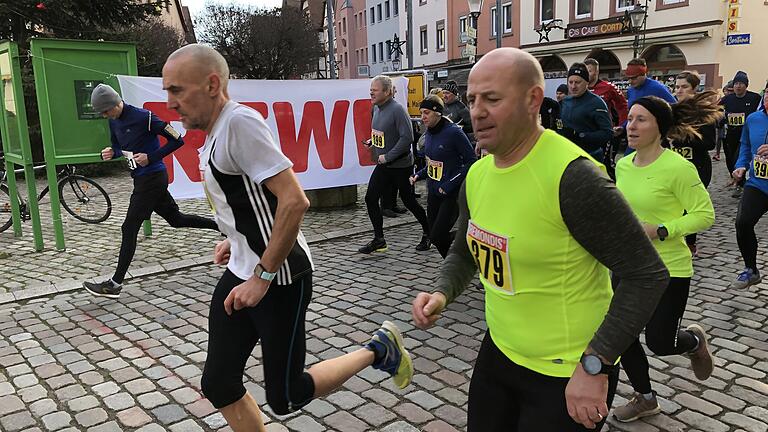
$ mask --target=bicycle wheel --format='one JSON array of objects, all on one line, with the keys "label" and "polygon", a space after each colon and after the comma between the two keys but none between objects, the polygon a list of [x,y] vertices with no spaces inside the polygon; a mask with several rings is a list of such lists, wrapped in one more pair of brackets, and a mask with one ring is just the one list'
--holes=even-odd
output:
[{"label": "bicycle wheel", "polygon": [[111,201],[106,191],[98,184],[94,180],[78,175],[70,175],[59,180],[58,186],[60,197],[60,201],[65,210],[78,220],[88,223],[99,223],[105,221],[110,215],[112,210]]},{"label": "bicycle wheel", "polygon": [[12,224],[12,214],[11,199],[6,184],[0,184],[0,232],[7,230]]}]

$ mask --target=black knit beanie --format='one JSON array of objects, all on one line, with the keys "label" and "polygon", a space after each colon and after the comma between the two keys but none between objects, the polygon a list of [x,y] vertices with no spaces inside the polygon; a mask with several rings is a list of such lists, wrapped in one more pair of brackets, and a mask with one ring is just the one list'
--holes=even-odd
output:
[{"label": "black knit beanie", "polygon": [[645,96],[635,101],[632,105],[638,104],[642,106],[650,112],[655,118],[662,138],[666,137],[668,132],[672,127],[674,123],[674,118],[672,109],[669,103],[658,97],[654,96]]}]

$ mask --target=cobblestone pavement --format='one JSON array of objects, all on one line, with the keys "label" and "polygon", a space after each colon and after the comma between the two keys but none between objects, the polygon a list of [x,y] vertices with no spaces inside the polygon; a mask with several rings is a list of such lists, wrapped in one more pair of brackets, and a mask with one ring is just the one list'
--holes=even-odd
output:
[{"label": "cobblestone pavement", "polygon": [[[200,394],[200,377],[206,353],[206,315],[211,290],[222,269],[208,264],[132,279],[120,301],[97,300],[79,291],[0,305],[0,430],[170,431],[227,430],[221,417]],[[342,390],[316,401],[291,416],[277,418],[266,408],[270,431],[462,431],[466,429],[466,400],[472,365],[484,330],[482,293],[471,287],[451,306],[435,328],[423,332],[410,325],[409,302],[418,290],[427,288],[437,272],[439,256],[434,249],[420,254],[412,249],[419,239],[414,225],[388,229],[389,253],[363,257],[351,251],[371,235],[367,233],[317,243],[312,247],[317,266],[314,296],[307,319],[308,364],[358,348],[383,319],[393,319],[405,331],[406,343],[414,355],[416,372],[413,385],[403,391],[394,387],[386,376],[369,368],[348,382]],[[684,357],[649,358],[655,390],[660,394],[663,413],[631,424],[609,423],[603,431],[768,431],[768,332],[766,328],[768,293],[763,285],[738,293],[725,288],[741,267],[732,226],[737,201],[724,186],[723,165],[717,164],[712,192],[718,217],[717,225],[700,237],[701,249],[684,324],[698,321],[710,332],[712,347],[718,359],[714,377],[700,383],[693,376]],[[258,346],[246,367],[246,385],[260,403],[264,402],[263,380]],[[625,380],[619,387],[616,405],[625,401],[631,391]],[[759,263],[765,266],[765,241]]]},{"label": "cobblestone pavement", "polygon": [[[50,201],[47,195],[40,204],[45,250],[40,253],[34,251],[31,221],[23,224],[23,237],[15,239],[11,228],[0,234],[0,268],[12,270],[0,272],[0,304],[4,294],[26,290],[23,296],[49,294],[79,286],[83,279],[99,276],[111,277],[115,268],[123,221],[132,187],[130,175],[123,174],[96,178],[109,194],[113,204],[113,213],[107,221],[99,224],[87,224],[77,220],[62,209],[62,219],[65,231],[66,251],[56,251],[51,218]],[[207,230],[173,229],[159,216],[152,214],[153,236],[147,239],[140,233],[138,248],[127,277],[145,274],[153,270],[163,271],[158,265],[168,268],[178,268],[202,260],[208,261],[212,243],[221,238],[217,232]],[[310,241],[371,228],[363,201],[366,186],[359,186],[357,206],[348,209],[309,211],[301,228]],[[204,198],[178,201],[182,212],[211,217],[209,208]],[[412,218],[402,216],[395,219],[385,219],[386,224],[400,224]],[[45,186],[42,181],[38,181],[38,192]],[[10,296],[5,296],[5,300],[16,300]],[[19,188],[26,188],[20,183]]]}]

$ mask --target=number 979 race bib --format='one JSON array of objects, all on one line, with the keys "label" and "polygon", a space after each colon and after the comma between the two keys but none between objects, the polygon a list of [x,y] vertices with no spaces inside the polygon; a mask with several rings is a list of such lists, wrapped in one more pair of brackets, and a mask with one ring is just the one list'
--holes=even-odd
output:
[{"label": "number 979 race bib", "polygon": [[469,249],[473,256],[479,269],[479,274],[481,279],[504,293],[512,295],[514,294],[511,277],[511,269],[509,255],[509,238],[498,234],[493,233],[480,227],[470,220],[468,224],[466,239]]}]

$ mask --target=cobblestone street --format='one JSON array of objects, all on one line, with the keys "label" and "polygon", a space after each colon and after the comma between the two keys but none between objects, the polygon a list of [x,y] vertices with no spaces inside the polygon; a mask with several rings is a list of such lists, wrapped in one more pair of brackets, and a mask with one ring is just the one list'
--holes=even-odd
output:
[{"label": "cobblestone street", "polygon": [[[120,300],[95,299],[77,288],[82,279],[108,273],[113,269],[124,208],[126,177],[98,178],[110,193],[116,208],[111,218],[101,225],[87,225],[67,219],[67,252],[55,252],[49,229],[44,253],[32,252],[31,225],[25,224],[25,237],[16,240],[9,231],[1,234],[0,285],[0,431],[228,431],[223,418],[200,393],[200,380],[206,352],[208,303],[222,268],[209,263],[212,243],[219,237],[217,233],[173,229],[154,216],[155,236],[141,242]],[[411,325],[410,302],[419,291],[428,289],[437,274],[440,257],[437,251],[415,252],[421,231],[405,217],[388,220],[388,253],[371,256],[359,255],[355,249],[371,238],[370,225],[362,203],[362,191],[356,209],[308,213],[303,230],[310,240],[316,266],[314,295],[307,318],[307,364],[359,348],[385,318],[396,322],[405,333],[406,344],[414,356],[416,373],[413,384],[404,390],[397,389],[386,375],[369,368],[347,382],[344,388],[287,417],[277,417],[264,405],[270,431],[411,432],[465,431],[467,394],[475,355],[485,330],[483,293],[471,286],[444,314],[436,327],[424,332]],[[725,186],[725,163],[717,162],[711,191],[717,214],[716,226],[699,236],[700,250],[684,324],[699,322],[708,330],[718,363],[712,378],[703,382],[695,380],[686,357],[649,357],[654,388],[661,398],[662,413],[631,424],[608,423],[603,431],[768,432],[768,329],[768,291],[763,284],[742,292],[727,291],[727,286],[742,268],[733,226],[738,201]],[[246,368],[246,386],[261,405],[265,402],[260,354],[257,346]],[[183,211],[207,214],[206,206],[200,200],[180,202]],[[632,395],[623,374],[614,407]],[[757,263],[765,270],[767,243],[763,237]],[[758,234],[767,232],[765,220],[758,225]]]}]

